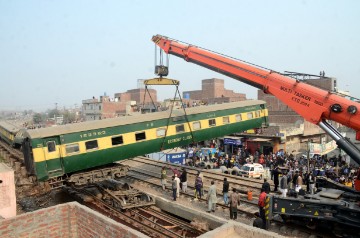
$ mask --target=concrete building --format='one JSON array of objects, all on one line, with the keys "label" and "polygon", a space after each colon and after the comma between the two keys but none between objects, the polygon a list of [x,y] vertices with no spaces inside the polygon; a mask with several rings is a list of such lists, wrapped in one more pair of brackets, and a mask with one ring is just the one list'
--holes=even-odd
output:
[{"label": "concrete building", "polygon": [[136,110],[136,102],[132,101],[119,102],[118,100],[113,101],[107,96],[100,96],[100,100],[96,98],[84,100],[82,101],[83,107],[83,114],[86,121],[93,120],[99,120],[108,118],[112,118],[129,114]]},{"label": "concrete building", "polygon": [[184,91],[183,94],[183,99],[201,100],[209,104],[240,101],[246,100],[246,94],[240,93],[236,93],[232,90],[225,89],[224,85],[224,81],[225,80],[221,79],[211,78],[213,79],[206,79],[202,80],[202,86],[201,90],[189,91]]},{"label": "concrete building", "polygon": [[152,104],[152,100],[157,104],[157,94],[156,90],[152,89],[148,89],[148,93],[145,94],[145,89],[133,89],[123,93],[116,93],[113,99],[106,95],[102,96],[98,99],[94,97],[91,99],[87,99],[82,101],[83,107],[83,114],[86,121],[93,120],[99,120],[108,118],[112,118],[125,115],[131,114],[136,111],[137,111],[139,106],[141,106],[145,101],[145,105]]}]

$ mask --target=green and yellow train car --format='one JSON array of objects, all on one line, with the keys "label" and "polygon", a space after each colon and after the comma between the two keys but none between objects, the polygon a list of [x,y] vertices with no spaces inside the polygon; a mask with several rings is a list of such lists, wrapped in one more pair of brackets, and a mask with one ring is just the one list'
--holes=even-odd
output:
[{"label": "green and yellow train car", "polygon": [[268,121],[268,115],[264,101],[254,100],[236,102],[205,106],[186,108],[186,116],[183,110],[173,111],[170,119],[168,111],[159,112],[95,121],[91,121],[48,128],[44,128],[27,131],[23,145],[25,162],[28,172],[35,175],[39,181],[43,181],[100,166],[106,165],[121,160],[180,146],[186,145],[191,143],[210,139],[267,125]]},{"label": "green and yellow train car", "polygon": [[1,122],[0,120],[0,138],[8,144],[14,147],[15,147],[16,144],[15,141],[16,134],[19,132],[20,128],[13,124],[7,121],[2,120]]}]

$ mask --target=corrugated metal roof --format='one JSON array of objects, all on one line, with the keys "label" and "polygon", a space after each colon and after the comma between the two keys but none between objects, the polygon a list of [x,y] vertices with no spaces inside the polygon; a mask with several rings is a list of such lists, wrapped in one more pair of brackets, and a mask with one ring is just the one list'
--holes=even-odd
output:
[{"label": "corrugated metal roof", "polygon": [[[89,121],[46,128],[42,128],[30,130],[27,131],[31,138],[39,138],[50,137],[55,135],[59,135],[78,132],[83,131],[87,131],[102,128],[114,127],[115,126],[133,124],[143,122],[152,121],[169,117],[170,111],[157,112],[137,115],[106,119],[102,120],[94,121]],[[245,101],[235,102],[230,103],[218,104],[204,106],[185,108],[187,115],[197,114],[207,112],[230,109],[239,107],[243,107],[261,104],[265,104],[265,102],[260,100],[249,100]],[[182,109],[178,110],[173,110],[171,117],[185,115]]]}]

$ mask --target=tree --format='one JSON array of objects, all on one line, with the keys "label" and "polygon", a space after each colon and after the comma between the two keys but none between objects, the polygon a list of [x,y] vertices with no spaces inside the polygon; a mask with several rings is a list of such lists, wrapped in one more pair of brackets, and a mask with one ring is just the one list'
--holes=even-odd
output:
[{"label": "tree", "polygon": [[51,109],[53,110],[49,110],[48,113],[48,117],[50,118],[54,118],[55,114],[56,116],[60,116],[60,114],[59,110],[55,109]]},{"label": "tree", "polygon": [[75,121],[76,120],[76,116],[75,113],[71,112],[68,110],[66,110],[63,114],[64,119],[63,120],[64,124],[69,123],[71,123]]},{"label": "tree", "polygon": [[44,116],[43,115],[39,113],[35,113],[33,117],[33,122],[36,124],[38,124],[44,121]]}]

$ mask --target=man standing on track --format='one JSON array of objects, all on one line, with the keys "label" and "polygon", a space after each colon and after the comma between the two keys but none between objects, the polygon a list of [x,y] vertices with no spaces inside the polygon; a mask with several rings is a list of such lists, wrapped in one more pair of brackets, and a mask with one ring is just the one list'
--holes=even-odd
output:
[{"label": "man standing on track", "polygon": [[198,195],[201,200],[202,194],[202,190],[201,192],[203,184],[203,183],[201,178],[199,174],[198,174],[195,181],[195,199],[198,199]]},{"label": "man standing on track", "polygon": [[209,188],[207,197],[208,203],[208,211],[206,212],[215,212],[216,204],[217,203],[216,186],[214,182],[215,181],[211,181],[211,186]]},{"label": "man standing on track", "polygon": [[177,195],[177,187],[178,189],[177,183],[175,179],[175,177],[173,174],[172,179],[172,190],[173,200],[176,201]]},{"label": "man standing on track", "polygon": [[177,174],[173,175],[175,176],[175,180],[177,184],[177,188],[176,195],[179,199],[180,187],[180,179],[179,179]]},{"label": "man standing on track", "polygon": [[185,168],[184,167],[182,173],[180,177],[180,181],[182,185],[182,192],[186,193],[187,191],[187,172]]},{"label": "man standing on track", "polygon": [[288,189],[288,182],[287,184],[288,179],[287,174],[288,173],[284,172],[282,177],[280,181],[280,190],[282,194],[282,197],[285,198],[286,198],[287,193]]},{"label": "man standing on track", "polygon": [[230,204],[230,208],[229,206],[230,212],[230,219],[236,220],[237,218],[237,206],[240,205],[240,197],[238,193],[236,192],[236,188],[233,188],[233,192],[231,193],[229,202]]},{"label": "man standing on track", "polygon": [[261,220],[262,219],[263,223],[263,227],[265,230],[266,226],[265,209],[265,205],[266,195],[268,194],[266,194],[264,189],[262,187],[261,192],[259,196],[258,204],[260,216]]},{"label": "man standing on track", "polygon": [[268,195],[270,192],[270,184],[268,183],[266,178],[265,177],[264,182],[262,186],[262,187],[263,188]]},{"label": "man standing on track", "polygon": [[167,180],[166,182],[167,178],[167,174],[165,166],[163,168],[162,166],[161,175],[161,181],[162,189],[165,190],[166,188],[166,184]]},{"label": "man standing on track", "polygon": [[227,205],[228,205],[229,202],[228,199],[229,183],[227,180],[227,178],[224,178],[223,187],[222,193],[223,193],[224,204]]}]

